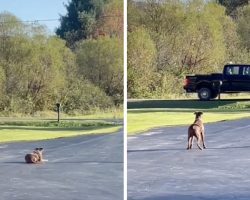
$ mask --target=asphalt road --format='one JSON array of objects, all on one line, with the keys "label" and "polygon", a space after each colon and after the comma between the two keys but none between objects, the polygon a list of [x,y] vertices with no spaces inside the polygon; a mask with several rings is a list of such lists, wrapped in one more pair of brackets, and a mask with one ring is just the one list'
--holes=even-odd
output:
[{"label": "asphalt road", "polygon": [[[23,142],[7,144],[0,144],[0,199],[3,200],[90,200],[123,200],[123,131],[118,133],[105,135],[95,135],[66,138],[36,142]],[[24,164],[24,158],[25,154],[30,152],[36,147],[43,147],[45,150],[44,155],[44,159],[48,159],[48,162],[41,164]]]},{"label": "asphalt road", "polygon": [[202,151],[198,150],[194,142],[194,149],[187,151],[187,126],[156,129],[140,135],[128,138],[128,199],[131,200],[250,200],[250,119],[243,119],[242,120],[214,123],[205,125],[206,131],[206,143],[208,148]]}]

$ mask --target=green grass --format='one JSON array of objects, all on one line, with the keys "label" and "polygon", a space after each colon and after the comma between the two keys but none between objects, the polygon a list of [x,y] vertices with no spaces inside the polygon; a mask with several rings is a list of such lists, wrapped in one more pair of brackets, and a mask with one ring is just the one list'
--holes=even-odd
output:
[{"label": "green grass", "polygon": [[121,129],[123,116],[122,111],[119,109],[114,112],[102,112],[81,116],[67,116],[62,114],[61,117],[60,123],[56,122],[57,117],[56,113],[52,112],[44,114],[40,114],[32,117],[30,116],[6,117],[0,117],[0,142],[27,141],[42,140],[59,138],[64,137],[70,137],[79,135],[94,134],[105,134],[109,133],[116,132]]},{"label": "green grass", "polygon": [[61,129],[55,128],[37,127],[23,126],[25,127],[15,126],[1,126],[0,129],[0,142],[4,142],[25,141],[29,141],[42,140],[59,138],[64,137],[69,137],[81,135],[94,134],[105,134],[109,133],[116,132],[121,128],[121,126],[101,127],[92,127],[88,129],[80,128],[59,128]]},{"label": "green grass", "polygon": [[116,125],[120,122],[119,121],[101,120],[83,120],[77,119],[79,120],[63,120],[58,123],[57,121],[45,120],[4,120],[0,121],[0,127],[3,126],[22,126],[43,127],[48,127],[67,128],[75,128],[80,127],[78,128],[85,127],[100,127],[107,126]]},{"label": "green grass", "polygon": [[250,101],[246,100],[234,100],[212,101],[181,100],[138,100],[134,101],[128,101],[128,108],[130,108],[128,111],[128,135],[132,135],[146,131],[155,128],[159,127],[168,126],[187,125],[193,122],[194,118],[193,112],[197,111],[203,111],[204,113],[203,118],[205,123],[217,122],[219,121],[240,119],[241,118],[250,117]]}]

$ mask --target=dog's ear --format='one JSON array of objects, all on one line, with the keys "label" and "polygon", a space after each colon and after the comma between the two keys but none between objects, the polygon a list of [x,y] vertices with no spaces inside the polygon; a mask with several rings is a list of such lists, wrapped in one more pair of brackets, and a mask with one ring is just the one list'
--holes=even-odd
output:
[{"label": "dog's ear", "polygon": [[43,148],[35,148],[36,151],[43,151]]},{"label": "dog's ear", "polygon": [[197,112],[194,112],[194,115],[197,115]]}]

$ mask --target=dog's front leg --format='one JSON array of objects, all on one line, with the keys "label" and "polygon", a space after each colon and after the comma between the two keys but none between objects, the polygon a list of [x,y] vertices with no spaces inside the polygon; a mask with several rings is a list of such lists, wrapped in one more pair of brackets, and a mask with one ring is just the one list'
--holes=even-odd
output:
[{"label": "dog's front leg", "polygon": [[200,150],[202,150],[201,145],[200,147],[201,141],[201,137],[198,137],[197,140],[197,145]]}]

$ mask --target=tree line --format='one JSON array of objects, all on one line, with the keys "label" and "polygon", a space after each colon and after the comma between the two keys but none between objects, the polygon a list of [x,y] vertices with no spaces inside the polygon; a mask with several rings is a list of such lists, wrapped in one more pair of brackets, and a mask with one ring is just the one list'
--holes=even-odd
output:
[{"label": "tree line", "polygon": [[30,24],[24,23],[11,13],[6,12],[0,13],[0,112],[5,113],[19,113],[32,114],[38,111],[54,110],[57,102],[61,103],[63,107],[63,111],[70,114],[82,114],[97,109],[107,109],[120,105],[123,101],[123,43],[122,39],[123,29],[123,2],[120,0],[105,0],[101,1],[83,0],[72,0],[66,6],[67,14],[60,19],[61,24],[56,31],[57,35],[50,35],[45,27],[38,24]]},{"label": "tree line", "polygon": [[192,0],[188,1],[174,0],[169,0],[158,2],[151,0],[143,2],[129,0],[128,5],[128,98],[167,98],[184,96],[183,83],[184,78],[186,74],[202,73],[221,72],[224,64],[231,62],[236,63],[250,63],[250,30],[248,25],[250,21],[250,6],[247,1],[240,1],[226,0],[214,1]]}]

